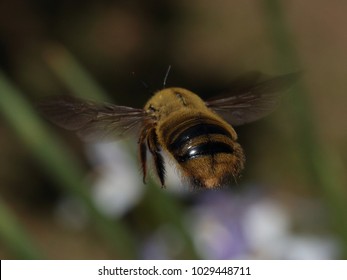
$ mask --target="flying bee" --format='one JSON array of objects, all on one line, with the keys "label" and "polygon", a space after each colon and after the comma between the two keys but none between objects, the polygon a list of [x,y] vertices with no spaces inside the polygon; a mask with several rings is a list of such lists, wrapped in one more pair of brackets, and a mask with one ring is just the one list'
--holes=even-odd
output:
[{"label": "flying bee", "polygon": [[177,87],[165,88],[157,92],[148,100],[143,109],[134,108],[106,103],[99,103],[68,97],[59,97],[42,103],[40,107],[42,112],[54,123],[68,130],[76,131],[78,136],[86,140],[117,139],[127,135],[131,131],[135,129],[139,130],[139,153],[143,174],[143,179],[145,183],[147,171],[147,151],[149,151],[153,159],[156,173],[162,186],[165,187],[165,165],[162,153],[166,153],[176,165],[183,178],[187,179],[190,185],[194,187],[211,189],[221,187],[238,178],[244,167],[245,159],[243,149],[237,141],[237,135],[233,127],[258,120],[274,110],[281,96],[281,92],[286,89],[295,81],[297,74],[293,73],[285,75],[264,79],[265,76],[257,72],[251,72],[241,77],[231,84],[230,89],[222,96],[204,101],[196,94],[186,89]]}]

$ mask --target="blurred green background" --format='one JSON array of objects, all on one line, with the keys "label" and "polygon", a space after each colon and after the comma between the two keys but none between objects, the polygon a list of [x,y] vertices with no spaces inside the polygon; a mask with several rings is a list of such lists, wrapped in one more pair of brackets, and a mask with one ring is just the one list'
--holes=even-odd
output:
[{"label": "blurred green background", "polygon": [[[154,1],[83,1],[1,0],[0,5],[0,253],[1,259],[36,258],[61,259],[172,259],[217,258],[260,259],[347,259],[347,194],[346,189],[347,137],[345,105],[347,101],[347,38],[345,33],[347,4],[341,1],[278,1],[272,0],[250,1]],[[247,156],[246,169],[238,185],[226,190],[198,193],[184,191],[188,186],[175,187],[179,182],[176,175],[171,175],[168,190],[161,190],[154,181],[142,186],[136,154],[136,139],[107,145],[82,143],[76,136],[51,125],[42,118],[35,108],[35,102],[53,95],[67,94],[141,108],[153,92],[162,88],[165,72],[169,65],[173,65],[166,85],[185,87],[205,98],[210,97],[236,76],[255,69],[274,76],[300,70],[302,74],[299,82],[284,98],[279,110],[262,120],[236,129]]]}]

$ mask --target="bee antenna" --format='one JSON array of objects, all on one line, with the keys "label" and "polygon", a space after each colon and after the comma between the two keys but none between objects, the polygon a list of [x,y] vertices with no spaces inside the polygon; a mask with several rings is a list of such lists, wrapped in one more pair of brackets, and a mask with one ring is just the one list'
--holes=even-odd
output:
[{"label": "bee antenna", "polygon": [[167,80],[171,69],[171,65],[169,65],[164,78],[163,83],[163,88],[167,87],[166,86]]},{"label": "bee antenna", "polygon": [[[140,79],[141,80],[138,80],[145,89],[148,90],[150,89],[150,86],[144,81]],[[136,78],[137,78],[137,76],[135,72],[133,72],[135,71],[131,72],[132,76]]]}]

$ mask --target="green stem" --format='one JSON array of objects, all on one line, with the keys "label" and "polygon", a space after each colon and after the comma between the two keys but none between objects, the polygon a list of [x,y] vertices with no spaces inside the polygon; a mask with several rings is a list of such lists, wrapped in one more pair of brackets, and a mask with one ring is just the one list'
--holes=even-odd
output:
[{"label": "green stem", "polygon": [[72,93],[81,98],[89,99],[94,100],[106,101],[109,99],[107,94],[101,89],[90,75],[79,63],[69,51],[62,46],[56,45],[54,47],[50,47],[44,54],[45,60],[53,71],[65,84]]},{"label": "green stem", "polygon": [[111,220],[102,214],[94,204],[89,194],[87,185],[83,183],[84,172],[77,159],[73,157],[73,153],[66,148],[52,133],[48,131],[31,107],[22,96],[23,96],[8,80],[0,71],[0,90],[1,94],[0,103],[0,111],[4,115],[8,122],[14,129],[22,140],[31,150],[45,169],[69,192],[77,197],[82,201],[96,225],[96,227],[108,240],[111,246],[113,246],[120,258],[132,258],[136,257],[135,245],[129,231],[121,221],[117,220]]},{"label": "green stem", "polygon": [[7,248],[13,253],[16,258],[21,259],[43,259],[44,257],[37,247],[33,243],[28,234],[21,226],[14,215],[10,211],[1,198],[0,200],[0,236],[4,243]]},{"label": "green stem", "polygon": [[183,212],[179,204],[175,201],[173,197],[166,193],[155,184],[153,180],[149,180],[147,184],[148,189],[147,192],[147,198],[145,201],[147,202],[147,206],[152,216],[163,223],[171,223],[174,227],[185,245],[184,248],[184,259],[199,259],[200,257],[196,251],[193,241],[191,236],[187,230],[183,220]]},{"label": "green stem", "polygon": [[[302,155],[302,159],[305,164],[309,180],[322,191],[331,211],[331,216],[338,231],[342,242],[342,257],[347,258],[347,221],[346,217],[347,211],[347,200],[344,180],[339,166],[341,166],[339,157],[333,147],[327,147],[322,144],[318,136],[317,129],[313,120],[309,101],[307,91],[303,83],[299,81],[297,86],[297,90],[293,92],[294,96],[294,108],[292,114],[297,127],[298,143],[298,148]],[[277,57],[276,58],[277,67],[282,71],[288,71],[288,69],[300,69],[300,61],[291,34],[285,20],[282,7],[279,0],[264,0],[264,6],[265,16],[268,22],[268,29],[274,44]]]}]

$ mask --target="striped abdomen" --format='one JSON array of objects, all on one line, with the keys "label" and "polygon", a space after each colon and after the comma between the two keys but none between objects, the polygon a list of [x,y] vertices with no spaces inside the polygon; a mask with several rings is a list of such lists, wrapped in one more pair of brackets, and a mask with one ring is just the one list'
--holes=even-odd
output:
[{"label": "striped abdomen", "polygon": [[162,144],[164,144],[168,151],[175,159],[184,178],[188,178],[190,182],[193,186],[205,188],[215,188],[224,185],[237,178],[244,165],[244,155],[241,147],[236,141],[237,137],[232,127],[213,117],[199,113],[195,114],[184,115],[179,118],[171,119],[170,123],[165,123],[161,126],[162,138]]},{"label": "striped abdomen", "polygon": [[204,156],[214,157],[218,153],[233,154],[233,149],[228,140],[231,140],[231,135],[226,129],[219,125],[211,122],[211,120],[193,119],[185,122],[181,125],[172,130],[168,138],[168,149],[174,156],[178,162],[185,162],[192,159]]},{"label": "striped abdomen", "polygon": [[201,115],[197,117],[183,118],[174,125],[173,123],[162,130],[166,147],[176,160],[185,177],[189,177],[192,184],[199,187],[214,188],[223,185],[237,177],[243,167],[244,157],[241,147],[236,141],[236,136],[231,128],[215,119],[207,117],[201,117]]}]

